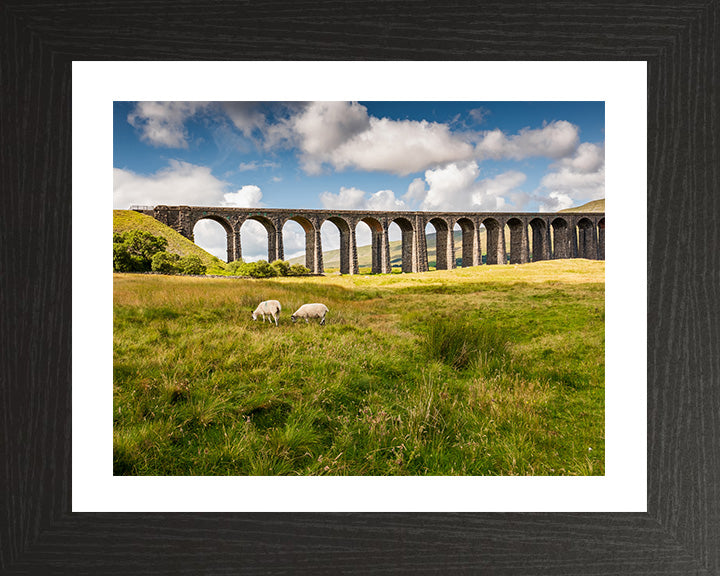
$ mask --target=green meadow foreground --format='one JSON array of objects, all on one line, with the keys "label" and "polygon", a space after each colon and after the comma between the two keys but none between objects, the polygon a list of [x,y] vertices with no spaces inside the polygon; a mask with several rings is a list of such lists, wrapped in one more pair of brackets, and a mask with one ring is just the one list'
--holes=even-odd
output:
[{"label": "green meadow foreground", "polygon": [[[604,475],[604,261],[566,260],[410,274],[310,277],[267,280],[114,274],[114,474],[120,475]],[[330,308],[325,325],[290,322],[292,311],[307,302],[323,302]],[[257,303],[276,298],[283,306],[279,327],[250,319]]]}]

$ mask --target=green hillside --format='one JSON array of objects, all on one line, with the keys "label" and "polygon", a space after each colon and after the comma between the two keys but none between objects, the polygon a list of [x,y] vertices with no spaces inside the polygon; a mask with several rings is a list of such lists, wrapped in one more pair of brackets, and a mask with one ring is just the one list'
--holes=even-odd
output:
[{"label": "green hillside", "polygon": [[129,230],[142,230],[157,236],[162,236],[168,240],[167,252],[178,254],[182,257],[190,255],[197,255],[207,267],[217,266],[220,261],[214,256],[201,248],[171,228],[163,224],[150,216],[130,210],[113,210],[113,232],[123,232]]},{"label": "green hillside", "polygon": [[589,202],[583,205],[577,207],[573,207],[561,210],[558,211],[562,213],[573,212],[605,212],[605,199],[594,200]]}]

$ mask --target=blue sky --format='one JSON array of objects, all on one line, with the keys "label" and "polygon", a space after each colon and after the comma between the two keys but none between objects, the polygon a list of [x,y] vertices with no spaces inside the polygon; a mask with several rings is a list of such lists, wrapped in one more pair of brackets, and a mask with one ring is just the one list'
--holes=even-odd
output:
[{"label": "blue sky", "polygon": [[[472,211],[553,211],[604,197],[604,102],[390,102],[114,102],[114,208],[127,209],[131,205],[179,204],[217,206]],[[217,224],[201,220],[195,228],[196,243],[225,259],[225,234]],[[248,260],[266,257],[267,239],[250,221],[243,226],[243,255]],[[284,233],[287,258],[303,252],[304,240],[300,227],[289,222]],[[324,249],[336,248],[340,237],[328,222],[323,227]],[[369,242],[369,231],[358,229],[358,243]]]}]

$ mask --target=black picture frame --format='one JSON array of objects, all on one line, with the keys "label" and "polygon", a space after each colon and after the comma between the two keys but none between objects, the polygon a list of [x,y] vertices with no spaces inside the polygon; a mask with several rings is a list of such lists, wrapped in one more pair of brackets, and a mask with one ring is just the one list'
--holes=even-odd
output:
[{"label": "black picture frame", "polygon": [[[720,358],[717,296],[720,270],[715,252],[720,227],[714,222],[720,197],[720,1],[708,0],[677,3],[652,1],[450,2],[273,2],[151,3],[114,1],[86,4],[61,0],[51,3],[5,0],[0,9],[0,255],[0,573],[7,574],[465,573],[480,574],[720,574]],[[647,216],[648,344],[648,513],[378,514],[305,513],[241,514],[71,513],[71,327],[72,299],[72,223],[71,70],[73,60],[199,60],[645,60],[648,64],[648,212]],[[630,213],[614,229],[635,224]]]}]

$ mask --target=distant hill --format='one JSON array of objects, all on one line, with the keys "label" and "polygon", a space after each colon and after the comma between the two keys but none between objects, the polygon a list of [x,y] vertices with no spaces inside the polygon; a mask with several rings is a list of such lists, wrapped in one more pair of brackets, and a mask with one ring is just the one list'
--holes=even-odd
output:
[{"label": "distant hill", "polygon": [[215,257],[184,237],[179,233],[150,216],[130,210],[113,210],[113,232],[123,232],[129,230],[142,230],[157,236],[162,236],[168,240],[167,251],[178,254],[182,257],[190,255],[197,255],[207,267],[218,261]]},{"label": "distant hill", "polygon": [[594,200],[580,206],[559,210],[559,212],[565,212],[563,213],[572,212],[605,212],[605,199],[601,199],[597,200]]}]

